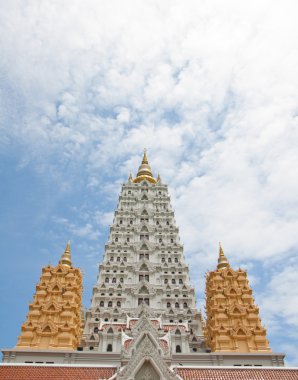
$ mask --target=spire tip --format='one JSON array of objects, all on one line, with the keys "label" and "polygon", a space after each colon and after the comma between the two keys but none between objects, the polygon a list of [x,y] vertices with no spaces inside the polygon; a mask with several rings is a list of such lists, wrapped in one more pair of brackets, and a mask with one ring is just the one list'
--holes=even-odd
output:
[{"label": "spire tip", "polygon": [[139,167],[137,175],[133,182],[137,183],[140,182],[145,179],[152,183],[156,183],[157,182],[153,177],[152,171],[150,166],[148,162],[147,153],[146,147],[144,150],[143,158],[140,166]]},{"label": "spire tip", "polygon": [[72,266],[71,260],[70,245],[70,240],[68,240],[66,246],[64,253],[63,253],[59,262],[59,264],[61,264],[65,266],[70,267]]},{"label": "spire tip", "polygon": [[225,255],[223,250],[221,242],[219,242],[219,255],[217,269],[222,269],[226,268],[230,266],[228,260]]}]

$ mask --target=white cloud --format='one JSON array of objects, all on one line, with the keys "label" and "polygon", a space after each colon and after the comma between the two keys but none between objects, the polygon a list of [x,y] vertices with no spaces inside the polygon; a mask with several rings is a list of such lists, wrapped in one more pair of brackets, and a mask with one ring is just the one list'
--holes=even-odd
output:
[{"label": "white cloud", "polygon": [[297,313],[298,297],[296,286],[298,268],[297,263],[293,259],[289,261],[291,265],[287,262],[286,266],[281,268],[279,272],[274,273],[262,296],[262,304],[263,310],[269,320],[282,319],[286,320],[290,324],[298,328],[298,317]]},{"label": "white cloud", "polygon": [[[83,238],[93,240],[98,240],[99,236],[100,236],[100,232],[97,225],[93,225],[96,223],[91,223],[89,222],[81,224],[76,219],[76,223],[70,221],[69,219],[65,218],[57,217],[53,217],[53,222],[62,225],[67,232],[67,234],[74,237],[75,238]],[[92,219],[91,222],[93,222]]]},{"label": "white cloud", "polygon": [[112,224],[114,216],[114,212],[102,212],[98,211],[95,213],[95,217],[94,217],[98,224],[102,226],[108,226]]}]

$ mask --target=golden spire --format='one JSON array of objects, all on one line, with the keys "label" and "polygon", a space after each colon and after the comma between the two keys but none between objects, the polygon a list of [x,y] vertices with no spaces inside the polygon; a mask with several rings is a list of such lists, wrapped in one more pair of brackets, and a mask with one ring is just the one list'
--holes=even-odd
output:
[{"label": "golden spire", "polygon": [[147,156],[146,149],[144,149],[144,153],[141,165],[140,165],[138,170],[137,177],[132,181],[136,183],[143,181],[141,180],[148,180],[149,182],[156,183],[156,181],[153,177],[153,176],[150,165],[149,165]]},{"label": "golden spire", "polygon": [[150,165],[149,165],[147,156],[146,151],[146,149],[144,149],[144,153],[141,165],[140,166],[137,175],[137,177],[142,175],[146,175],[152,177],[153,177]]},{"label": "golden spire", "polygon": [[144,148],[144,153],[142,161],[142,164],[148,164],[148,160],[146,152],[146,148]]},{"label": "golden spire", "polygon": [[226,268],[230,266],[228,261],[225,255],[220,241],[219,243],[219,255],[217,269],[222,269]]},{"label": "golden spire", "polygon": [[72,266],[71,260],[70,247],[70,239],[67,243],[65,250],[59,262],[59,264],[61,264],[65,266],[70,267]]}]

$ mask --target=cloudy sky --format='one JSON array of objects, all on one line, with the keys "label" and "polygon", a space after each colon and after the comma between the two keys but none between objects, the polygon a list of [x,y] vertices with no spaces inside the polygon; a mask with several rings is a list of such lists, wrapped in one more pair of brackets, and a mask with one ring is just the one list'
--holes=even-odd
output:
[{"label": "cloudy sky", "polygon": [[197,296],[198,308],[204,308],[204,273],[215,267],[220,239],[232,265],[246,267],[272,348],[276,352],[286,352],[288,365],[298,365],[297,352],[298,328],[297,256],[298,236],[298,43],[298,1],[220,0],[159,1],[35,0],[1,0],[0,5],[0,180],[1,207],[0,216],[1,283],[0,347],[11,347],[15,345],[42,267],[49,263],[56,265],[68,239],[71,239],[73,262],[84,271],[84,306],[89,307],[92,284],[96,283],[97,265],[101,259],[121,185],[128,177],[130,170],[135,174],[145,146],[154,174],[158,173],[169,186],[172,202]]}]

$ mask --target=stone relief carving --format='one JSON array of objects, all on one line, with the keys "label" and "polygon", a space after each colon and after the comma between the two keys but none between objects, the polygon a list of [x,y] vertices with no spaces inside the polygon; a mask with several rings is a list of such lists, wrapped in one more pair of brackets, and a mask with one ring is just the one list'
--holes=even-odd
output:
[{"label": "stone relief carving", "polygon": [[154,331],[156,333],[148,319],[142,318],[141,323],[135,326],[143,329],[139,332],[139,336],[133,341],[132,348],[133,354],[127,365],[121,370],[117,376],[117,380],[148,379],[154,380],[157,379],[179,379],[177,375],[171,370],[170,370],[162,357],[162,352],[159,346],[159,344],[155,336],[150,333]]}]

